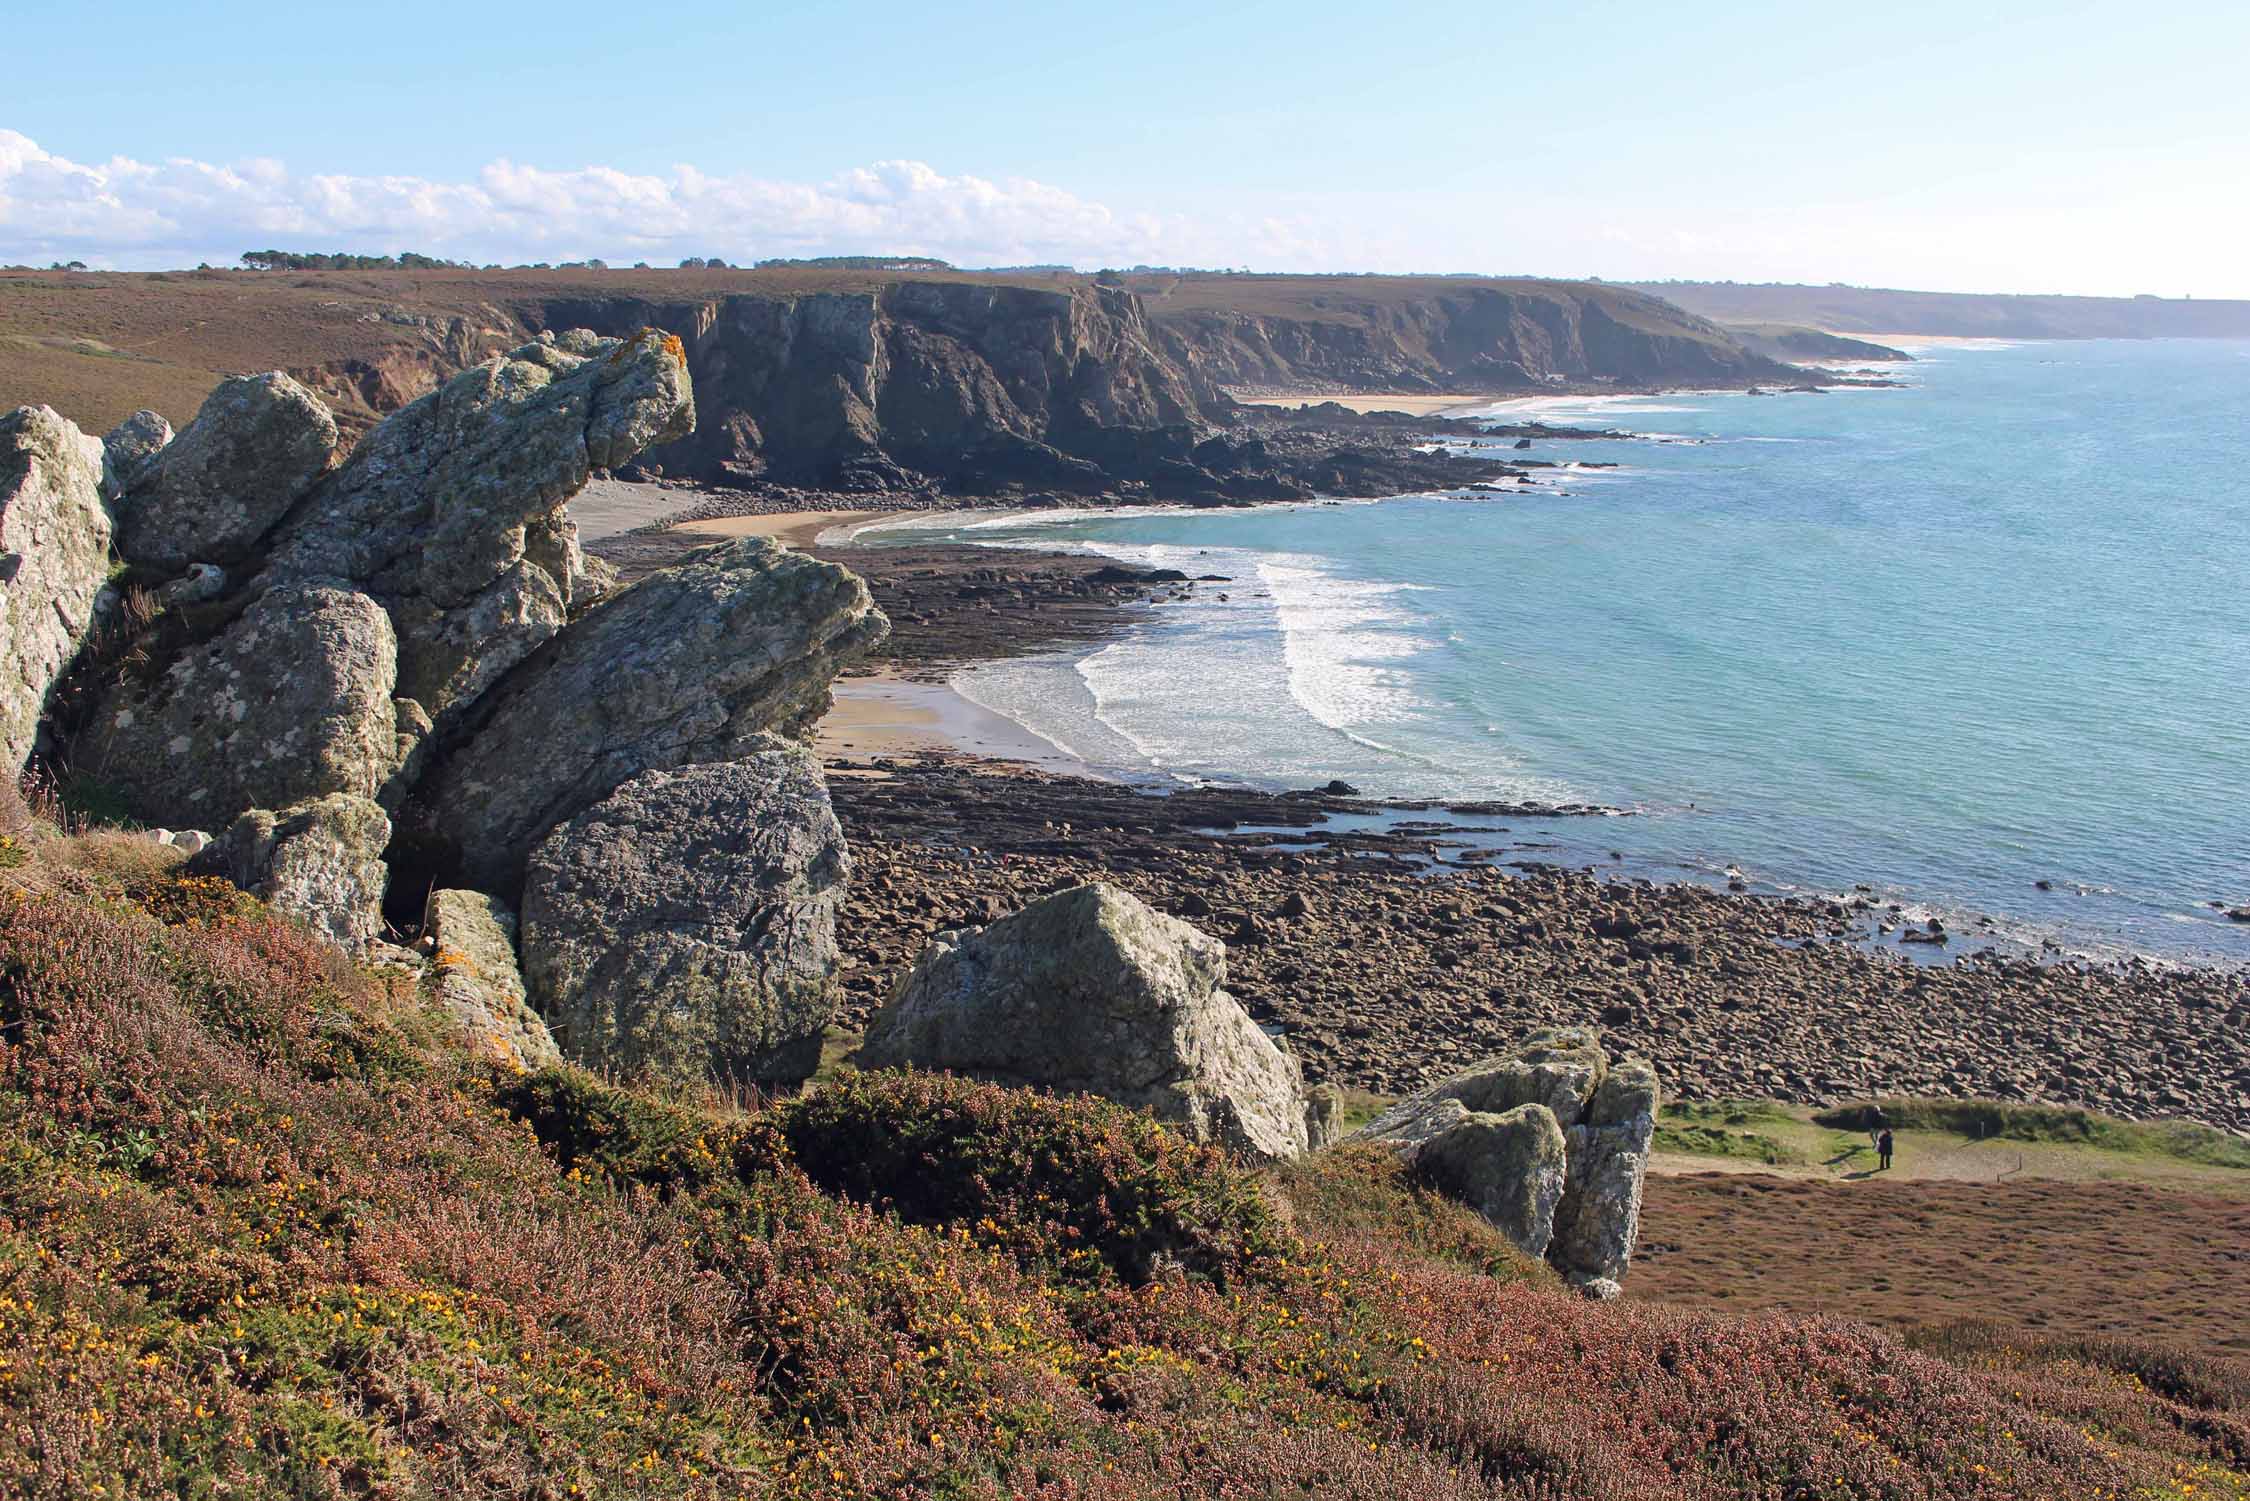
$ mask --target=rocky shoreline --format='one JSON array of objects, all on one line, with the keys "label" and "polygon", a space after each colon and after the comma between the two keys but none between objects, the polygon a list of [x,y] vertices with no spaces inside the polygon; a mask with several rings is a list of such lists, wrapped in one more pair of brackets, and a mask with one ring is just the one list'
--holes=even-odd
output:
[{"label": "rocky shoreline", "polygon": [[[1391,1095],[1422,1086],[1542,1025],[1594,1026],[1612,1050],[1650,1057],[1673,1092],[1689,1100],[1745,1095],[1817,1104],[1889,1093],[2052,1101],[2134,1118],[2177,1116],[2250,1131],[2250,978],[2208,970],[2029,962],[1988,953],[1922,966],[1864,942],[1885,912],[1869,904],[1769,898],[1690,885],[1618,880],[1537,863],[1480,862],[1446,846],[1449,817],[1502,824],[1529,843],[1553,809],[1440,810],[1363,834],[1322,828],[1329,815],[1380,808],[1347,795],[1187,789],[1160,796],[1125,785],[943,756],[831,765],[832,793],[858,868],[838,929],[847,964],[844,1024],[862,1025],[932,933],[1012,911],[1046,890],[1106,879],[1228,943],[1230,986],[1260,1021],[1286,1035],[1312,1080]],[[869,663],[934,681],[964,662],[1056,648],[1118,630],[1193,581],[1096,581],[1103,565],[1083,557],[936,544],[816,550],[860,572],[894,629]],[[598,547],[689,549],[705,539],[674,531]]]}]

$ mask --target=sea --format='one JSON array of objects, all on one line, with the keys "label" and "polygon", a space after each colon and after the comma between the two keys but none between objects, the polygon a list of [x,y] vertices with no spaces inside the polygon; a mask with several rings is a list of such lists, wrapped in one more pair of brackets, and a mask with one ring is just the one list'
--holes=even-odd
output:
[{"label": "sea", "polygon": [[859,534],[860,543],[938,540],[1062,550],[1220,579],[1143,610],[1125,635],[1085,650],[969,667],[952,687],[1091,768],[1158,787],[1198,782],[1292,790],[1343,779],[1371,798],[1595,803],[1613,817],[1459,820],[1499,860],[1586,866],[1619,876],[1733,882],[1762,893],[1873,897],[1902,921],[1941,917],[1959,941],[2063,957],[2250,964],[2250,929],[2212,905],[2250,905],[2250,342],[2180,340],[1932,345],[1889,373],[1904,385],[1813,393],[1534,398],[1480,410],[1490,420],[1618,429],[1632,436],[1478,453],[1554,464],[1531,484],[1392,498],[1216,510],[1150,509],[914,517]]}]

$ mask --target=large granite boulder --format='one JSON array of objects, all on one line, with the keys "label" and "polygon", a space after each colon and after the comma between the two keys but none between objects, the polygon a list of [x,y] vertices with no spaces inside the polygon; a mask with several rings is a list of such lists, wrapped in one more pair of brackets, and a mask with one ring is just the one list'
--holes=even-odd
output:
[{"label": "large granite boulder", "polygon": [[988,926],[938,934],[871,1024],[860,1055],[862,1066],[942,1069],[1010,1083],[1092,1094],[1153,1112],[1200,1140],[1219,1142],[1270,1160],[1300,1156],[1307,1148],[1307,1108],[1299,1067],[1224,990],[1225,945],[1108,884],[1093,884],[1057,893]]},{"label": "large granite boulder", "polygon": [[1609,1068],[1581,1118],[1566,1129],[1568,1168],[1566,1191],[1558,1207],[1550,1258],[1576,1286],[1597,1296],[1615,1296],[1628,1269],[1639,1226],[1644,1185],[1661,1093],[1653,1067],[1642,1059],[1627,1059]]},{"label": "large granite boulder", "polygon": [[247,809],[284,807],[334,793],[370,799],[383,789],[400,754],[393,698],[396,647],[388,614],[364,594],[322,584],[268,590],[212,639],[183,649],[153,678],[132,677],[109,691],[79,743],[81,764],[119,789],[136,815],[158,823],[219,827]]},{"label": "large granite boulder", "polygon": [[[1492,1058],[1400,1102],[1354,1135],[1355,1139],[1389,1142],[1439,1182],[1484,1212],[1529,1254],[1544,1255],[1572,1285],[1597,1298],[1617,1295],[1635,1241],[1659,1095],[1654,1068],[1640,1059],[1611,1063],[1592,1030],[1556,1027],[1534,1033],[1509,1054]],[[1514,1152],[1533,1135],[1560,1147],[1558,1193],[1548,1198],[1545,1149],[1520,1161],[1537,1163],[1537,1184],[1508,1187],[1508,1175],[1522,1169]],[[1505,1143],[1509,1150],[1473,1172],[1467,1161],[1486,1146],[1498,1154]],[[1544,1199],[1549,1209],[1543,1217],[1522,1212]],[[1502,1133],[1500,1122],[1513,1119],[1513,1132]]]},{"label": "large granite boulder", "polygon": [[38,728],[52,690],[93,622],[95,602],[107,578],[112,525],[101,495],[102,444],[47,407],[21,407],[0,418],[0,775],[13,787],[36,744]]},{"label": "large granite boulder", "polygon": [[1545,1256],[1553,1243],[1557,1210],[1567,1186],[1567,1140],[1552,1111],[1538,1103],[1522,1104],[1500,1113],[1472,1111],[1455,1099],[1445,1099],[1429,1119],[1436,1128],[1415,1150],[1415,1167],[1435,1185],[1477,1211],[1529,1256]]},{"label": "large granite boulder", "polygon": [[152,410],[142,409],[125,418],[102,439],[104,456],[102,490],[105,499],[114,503],[124,496],[128,479],[140,474],[158,452],[172,440],[175,432],[167,420]]},{"label": "large granite boulder", "polygon": [[803,747],[768,736],[735,761],[640,774],[554,830],[532,854],[525,882],[523,952],[530,989],[569,1055],[590,1066],[689,1078],[791,1085],[814,1072],[834,1006],[835,914],[850,870],[845,845],[816,758]]},{"label": "large granite boulder", "polygon": [[389,819],[378,805],[363,797],[335,794],[276,811],[255,809],[245,812],[188,863],[190,874],[219,875],[349,949],[364,950],[383,935],[382,902],[388,876],[380,857],[391,836]]},{"label": "large granite boulder", "polygon": [[516,953],[517,915],[500,901],[480,892],[450,889],[433,892],[427,907],[425,928],[434,945],[428,985],[433,999],[466,1033],[473,1051],[507,1067],[526,1072],[561,1062],[561,1054],[544,1021],[528,1003]]},{"label": "large granite boulder", "polygon": [[824,712],[835,672],[883,638],[889,626],[857,576],[760,538],[700,549],[675,568],[655,574],[595,608],[490,692],[464,727],[466,740],[426,772],[414,800],[417,832],[480,889],[516,891],[526,857],[547,832],[643,772],[738,759],[757,748],[765,731],[792,731]]},{"label": "large granite boulder", "polygon": [[629,340],[602,339],[581,331],[541,339],[463,373],[373,428],[342,466],[299,505],[272,537],[267,584],[344,579],[391,611],[399,640],[398,693],[419,703],[439,727],[562,628],[585,571],[564,508],[596,469],[625,464],[649,444],[681,437],[693,429],[694,409],[683,351],[671,336],[648,330]]},{"label": "large granite boulder", "polygon": [[227,565],[241,561],[330,467],[339,436],[334,417],[313,393],[281,371],[223,379],[207,398],[194,421],[168,443],[156,443],[136,465],[127,450],[145,447],[156,434],[139,413],[116,432],[110,467],[120,490],[117,549],[128,561],[173,572],[199,561]]}]

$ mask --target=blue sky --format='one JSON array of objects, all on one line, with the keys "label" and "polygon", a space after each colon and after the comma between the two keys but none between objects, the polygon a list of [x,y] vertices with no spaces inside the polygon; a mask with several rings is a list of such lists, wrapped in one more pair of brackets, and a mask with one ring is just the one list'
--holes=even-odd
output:
[{"label": "blue sky", "polygon": [[172,4],[18,7],[0,133],[0,259],[170,265],[267,244],[427,251],[498,260],[923,250],[961,260],[1169,261],[1282,269],[1427,269],[1852,281],[1959,289],[2250,296],[2250,93],[2250,6],[1619,4],[1387,8],[1370,4],[1055,6],[433,5],[407,0],[372,8]]}]

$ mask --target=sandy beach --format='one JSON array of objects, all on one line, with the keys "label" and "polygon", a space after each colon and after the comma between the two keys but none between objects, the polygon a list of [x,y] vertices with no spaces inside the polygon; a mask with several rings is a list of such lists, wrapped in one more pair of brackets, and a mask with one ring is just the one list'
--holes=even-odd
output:
[{"label": "sandy beach", "polygon": [[890,668],[863,676],[840,679],[833,686],[833,707],[815,728],[815,747],[824,761],[857,765],[879,760],[935,754],[970,757],[989,762],[1030,765],[1068,774],[1091,775],[1090,769],[1009,719],[982,708],[943,682],[918,681]]},{"label": "sandy beach", "polygon": [[1363,414],[1380,411],[1398,412],[1413,416],[1454,415],[1488,407],[1496,397],[1465,393],[1392,393],[1364,394],[1319,392],[1252,394],[1230,393],[1241,405],[1287,409],[1329,403]]},{"label": "sandy beach", "polygon": [[822,533],[834,527],[881,519],[894,513],[882,510],[823,510],[784,512],[689,521],[676,526],[675,531],[711,537],[732,538],[756,536],[772,537],[801,550],[816,545]]}]

